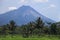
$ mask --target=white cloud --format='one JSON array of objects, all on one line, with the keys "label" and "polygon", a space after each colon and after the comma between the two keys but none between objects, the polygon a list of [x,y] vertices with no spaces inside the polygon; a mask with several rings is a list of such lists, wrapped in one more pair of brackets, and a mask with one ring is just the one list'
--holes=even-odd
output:
[{"label": "white cloud", "polygon": [[18,4],[19,4],[21,5],[19,6],[26,5],[29,3],[29,0],[19,0]]},{"label": "white cloud", "polygon": [[51,9],[51,10],[56,8],[56,5],[54,4],[50,4],[50,5],[44,8],[43,7],[41,11],[43,12],[44,10],[45,12]]},{"label": "white cloud", "polygon": [[19,0],[20,1],[17,3],[21,4],[19,3],[23,4],[28,2],[28,0]]},{"label": "white cloud", "polygon": [[24,3],[26,1],[24,0],[20,0],[20,3]]},{"label": "white cloud", "polygon": [[18,8],[15,7],[8,7],[9,10],[14,10]]},{"label": "white cloud", "polygon": [[19,2],[17,3],[21,4],[25,4],[36,3],[45,3],[49,1],[47,0],[19,0]]},{"label": "white cloud", "polygon": [[51,4],[47,7],[45,8],[47,9],[52,8],[56,8],[56,5],[55,4]]},{"label": "white cloud", "polygon": [[53,4],[50,4],[47,8],[47,9],[51,8],[55,8],[57,6]]},{"label": "white cloud", "polygon": [[34,0],[32,1],[39,3],[37,2],[43,3],[48,2],[48,0]]},{"label": "white cloud", "polygon": [[50,7],[56,7],[56,5],[52,4],[51,3]]}]

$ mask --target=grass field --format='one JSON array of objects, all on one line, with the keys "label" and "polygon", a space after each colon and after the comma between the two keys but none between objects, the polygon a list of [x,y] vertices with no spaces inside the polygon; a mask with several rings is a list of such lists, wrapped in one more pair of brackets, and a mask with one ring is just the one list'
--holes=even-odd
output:
[{"label": "grass field", "polygon": [[60,36],[45,36],[41,37],[43,36],[39,37],[35,36],[35,37],[24,38],[18,35],[11,37],[11,35],[7,35],[9,36],[3,37],[1,35],[0,40],[60,40]]}]

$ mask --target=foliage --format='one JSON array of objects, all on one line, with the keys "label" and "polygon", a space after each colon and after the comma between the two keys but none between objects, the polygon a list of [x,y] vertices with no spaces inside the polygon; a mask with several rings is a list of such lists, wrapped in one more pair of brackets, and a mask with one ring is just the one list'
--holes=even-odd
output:
[{"label": "foliage", "polygon": [[50,27],[51,29],[51,34],[57,34],[57,25],[54,23],[50,25],[52,26]]},{"label": "foliage", "polygon": [[30,22],[24,25],[18,26],[17,25],[13,20],[9,21],[11,22],[7,24],[0,27],[0,35],[12,35],[12,36],[16,35],[20,35],[25,38],[29,37],[33,37],[35,35],[39,37],[41,36],[48,35],[60,35],[60,28],[59,26],[58,28],[56,23],[51,23],[53,24],[49,23],[47,24],[51,24],[47,26],[43,26],[45,25],[41,18],[39,17],[36,21],[32,22]]}]

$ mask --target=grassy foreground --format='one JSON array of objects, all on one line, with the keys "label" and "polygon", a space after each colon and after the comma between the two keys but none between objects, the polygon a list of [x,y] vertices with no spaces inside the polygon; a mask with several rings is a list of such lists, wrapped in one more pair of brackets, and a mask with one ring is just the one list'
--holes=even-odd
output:
[{"label": "grassy foreground", "polygon": [[0,40],[60,40],[60,36],[45,36],[41,37],[43,36],[39,37],[34,37],[24,38],[18,35],[16,36],[11,37],[10,35],[5,37],[0,37]]}]

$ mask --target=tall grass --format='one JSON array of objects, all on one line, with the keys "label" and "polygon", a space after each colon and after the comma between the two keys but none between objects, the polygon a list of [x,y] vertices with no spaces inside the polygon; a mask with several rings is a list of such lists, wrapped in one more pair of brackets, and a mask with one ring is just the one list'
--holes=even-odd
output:
[{"label": "tall grass", "polygon": [[39,36],[33,36],[28,38],[24,38],[20,35],[14,35],[12,38],[11,35],[7,35],[3,37],[2,35],[0,38],[0,40],[60,40],[60,36],[59,35],[55,36],[57,35],[52,35],[48,36],[48,35],[37,37]]}]

